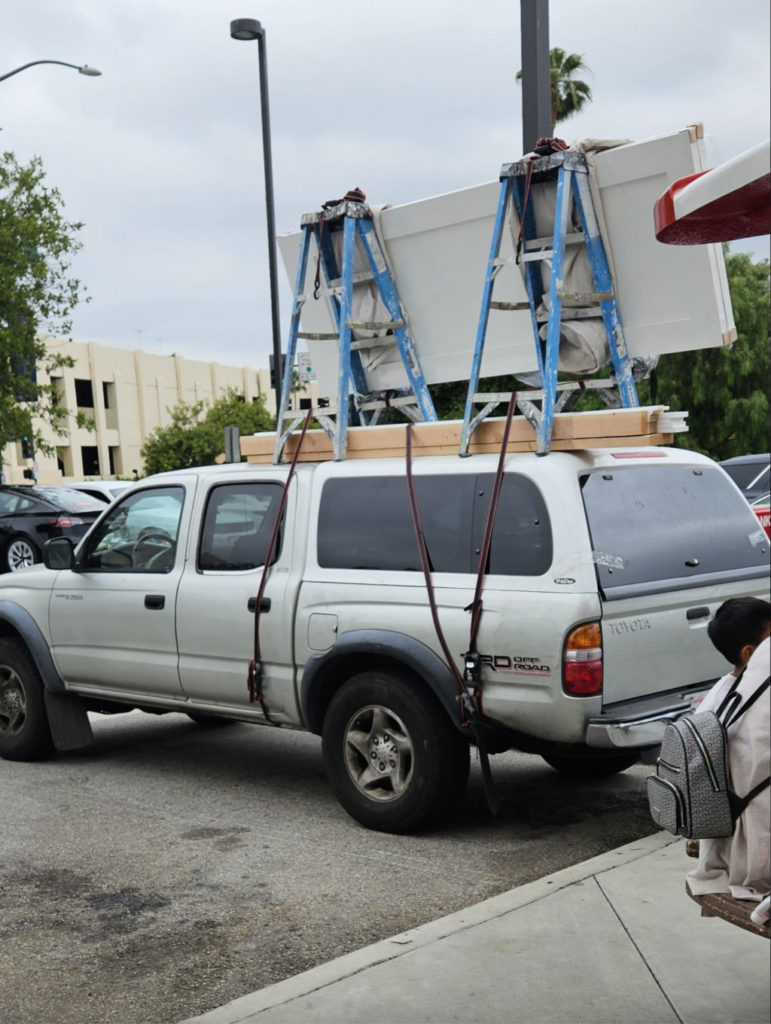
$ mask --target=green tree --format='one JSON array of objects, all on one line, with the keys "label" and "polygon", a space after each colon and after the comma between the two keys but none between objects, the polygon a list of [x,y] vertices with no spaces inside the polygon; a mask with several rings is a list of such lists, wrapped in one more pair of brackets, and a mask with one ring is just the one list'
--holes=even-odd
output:
[{"label": "green tree", "polygon": [[[769,284],[769,261],[756,262],[747,253],[731,253],[726,246],[726,266],[738,338],[731,348],[707,349],[663,356],[659,364],[657,401],[674,409],[689,410],[689,432],[676,438],[679,446],[698,451],[718,460],[744,454],[768,451],[769,440],[769,405],[768,386],[771,373],[771,290]],[[641,402],[649,401],[650,391],[647,383],[641,389]]]},{"label": "green tree", "polygon": [[[564,49],[554,47],[550,51],[551,83],[551,120],[553,133],[557,124],[580,112],[592,99],[592,90],[587,82],[577,77],[581,73],[590,71],[583,59],[583,55],[572,53],[568,54]],[[515,77],[518,82],[523,78],[521,69]]]},{"label": "green tree", "polygon": [[182,402],[170,409],[171,424],[157,428],[151,433],[141,451],[147,475],[199,466],[211,465],[224,450],[224,427],[238,427],[243,435],[273,430],[274,422],[261,397],[253,403],[246,403],[243,396],[234,389],[230,389],[209,407],[202,401],[192,404]]},{"label": "green tree", "polygon": [[[47,186],[41,160],[35,157],[26,165],[20,164],[11,152],[0,155],[0,452],[8,443],[30,435],[36,448],[49,454],[53,448],[45,439],[39,426],[32,428],[32,419],[47,423],[57,436],[65,433],[67,410],[59,404],[57,391],[52,383],[38,383],[36,370],[42,370],[48,375],[61,368],[75,365],[64,346],[56,352],[49,351],[41,338],[45,335],[67,338],[71,330],[71,313],[86,292],[81,282],[69,274],[72,259],[82,246],[78,236],[83,225],[67,221],[63,215],[64,203],[57,189]],[[92,424],[83,414],[75,414],[78,425],[86,428]]]}]

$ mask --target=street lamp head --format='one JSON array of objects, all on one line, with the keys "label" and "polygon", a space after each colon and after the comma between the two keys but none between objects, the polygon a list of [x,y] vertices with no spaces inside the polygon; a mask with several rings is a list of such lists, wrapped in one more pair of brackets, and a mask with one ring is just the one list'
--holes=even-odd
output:
[{"label": "street lamp head", "polygon": [[102,72],[95,68],[85,65],[78,68],[80,74],[91,77],[96,77],[101,76]]},{"label": "street lamp head", "polygon": [[245,18],[233,20],[230,24],[230,34],[233,39],[245,41],[251,41],[260,38],[263,34],[263,29],[261,24],[258,20]]}]

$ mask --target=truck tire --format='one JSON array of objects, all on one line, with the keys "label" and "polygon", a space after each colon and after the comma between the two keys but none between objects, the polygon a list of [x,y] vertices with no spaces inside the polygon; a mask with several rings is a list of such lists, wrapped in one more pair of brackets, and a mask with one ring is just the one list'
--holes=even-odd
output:
[{"label": "truck tire", "polygon": [[45,707],[44,688],[38,669],[25,646],[14,638],[2,638],[0,642],[0,758],[15,761],[30,761],[46,757],[54,748]]},{"label": "truck tire", "polygon": [[367,828],[396,834],[409,832],[430,824],[447,814],[462,798],[469,775],[469,745],[431,693],[415,686],[409,676],[395,671],[375,669],[350,678],[335,694],[327,711],[322,732],[323,755],[328,778],[336,796],[348,814]]},{"label": "truck tire", "polygon": [[543,755],[543,759],[553,768],[565,774],[580,778],[591,779],[598,779],[612,776],[628,769],[639,761],[639,753],[625,755],[601,757],[589,757],[575,758]]},{"label": "truck tire", "polygon": [[236,720],[229,718],[211,714],[192,712],[186,712],[186,714],[195,724],[208,728],[217,728],[236,724]]}]

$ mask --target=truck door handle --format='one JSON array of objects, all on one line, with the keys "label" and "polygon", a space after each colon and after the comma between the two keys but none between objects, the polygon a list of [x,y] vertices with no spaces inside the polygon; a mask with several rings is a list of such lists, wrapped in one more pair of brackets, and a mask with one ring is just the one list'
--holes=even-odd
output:
[{"label": "truck door handle", "polygon": [[[263,597],[261,601],[260,610],[261,614],[269,612],[271,607],[271,599]],[[256,597],[253,597],[248,600],[248,612],[254,613],[256,609]]]},{"label": "truck door handle", "polygon": [[153,610],[162,610],[165,606],[165,595],[156,595],[150,594],[145,596],[144,605],[146,609]]},{"label": "truck door handle", "polygon": [[710,615],[710,610],[706,605],[687,609],[687,620],[690,621],[707,617]]}]

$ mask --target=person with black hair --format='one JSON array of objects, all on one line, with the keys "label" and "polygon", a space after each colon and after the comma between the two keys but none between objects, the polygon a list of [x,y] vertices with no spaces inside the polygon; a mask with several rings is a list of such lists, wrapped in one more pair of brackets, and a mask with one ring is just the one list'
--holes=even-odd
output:
[{"label": "person with black hair", "polygon": [[[708,627],[708,636],[716,648],[734,668],[717,683],[696,710],[717,712],[730,689],[739,681],[737,688],[742,705],[759,690],[761,694],[728,730],[728,751],[733,790],[739,794],[747,793],[771,774],[771,706],[767,682],[771,655],[771,603],[756,598],[744,597],[727,600],[716,612]],[[769,821],[771,813],[771,790],[766,789],[750,803],[737,822],[733,837],[700,841],[698,866],[688,875],[688,885],[695,896],[724,893],[739,899],[761,901],[771,888],[771,839]]]},{"label": "person with black hair", "polygon": [[720,606],[708,626],[708,635],[714,646],[733,667],[733,671],[716,685],[710,696],[718,690],[722,690],[726,680],[736,678],[747,664],[755,650],[771,633],[771,603],[757,598],[743,597],[728,600]]}]

